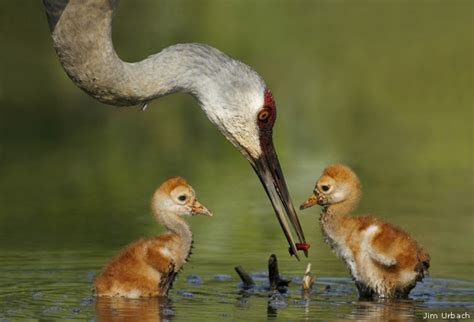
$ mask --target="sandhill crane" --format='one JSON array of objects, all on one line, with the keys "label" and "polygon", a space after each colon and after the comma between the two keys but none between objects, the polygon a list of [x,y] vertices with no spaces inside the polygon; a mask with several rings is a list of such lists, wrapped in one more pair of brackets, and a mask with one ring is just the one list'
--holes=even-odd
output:
[{"label": "sandhill crane", "polygon": [[381,220],[370,216],[356,217],[347,216],[357,206],[361,195],[360,181],[354,172],[345,165],[335,164],[327,167],[317,181],[313,193],[299,208],[304,209],[319,203],[324,209],[320,219],[320,224],[326,241],[345,262],[356,284],[361,298],[407,298],[409,293],[428,271],[430,258],[428,254],[403,230]]},{"label": "sandhill crane", "polygon": [[[297,257],[297,249],[307,250],[304,234],[293,206],[272,140],[272,130],[276,116],[276,106],[272,94],[259,74],[242,62],[235,60],[218,50],[205,44],[190,43],[173,45],[141,61],[134,63],[125,62],[120,59],[114,49],[111,36],[112,28],[112,19],[117,0],[43,0],[54,45],[61,64],[74,83],[90,95],[103,103],[119,106],[141,105],[145,106],[152,100],[165,95],[177,92],[186,92],[195,97],[208,118],[222,133],[248,160],[259,177],[265,189],[289,244],[291,253]],[[298,237],[300,243],[295,244],[285,214],[287,215]]]},{"label": "sandhill crane", "polygon": [[132,243],[111,260],[97,277],[94,283],[94,292],[96,296],[138,298],[143,297],[166,296],[177,274],[186,262],[190,254],[193,241],[191,229],[183,218],[187,216],[200,215],[213,216],[196,198],[194,190],[182,177],[173,177],[168,179],[159,186],[153,195],[151,203],[151,209],[156,220],[166,228],[167,232],[155,237],[141,239]]}]

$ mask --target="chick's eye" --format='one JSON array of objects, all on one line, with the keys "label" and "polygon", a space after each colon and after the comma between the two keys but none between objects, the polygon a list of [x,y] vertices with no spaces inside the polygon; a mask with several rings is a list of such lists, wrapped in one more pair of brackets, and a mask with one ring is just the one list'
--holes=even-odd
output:
[{"label": "chick's eye", "polygon": [[186,195],[180,195],[178,198],[178,200],[183,202],[187,199]]},{"label": "chick's eye", "polygon": [[321,185],[321,189],[325,192],[327,192],[330,188],[330,186],[328,185]]},{"label": "chick's eye", "polygon": [[266,110],[262,110],[264,111],[260,111],[258,115],[258,120],[264,122],[266,122],[268,119],[270,115],[270,111]]}]

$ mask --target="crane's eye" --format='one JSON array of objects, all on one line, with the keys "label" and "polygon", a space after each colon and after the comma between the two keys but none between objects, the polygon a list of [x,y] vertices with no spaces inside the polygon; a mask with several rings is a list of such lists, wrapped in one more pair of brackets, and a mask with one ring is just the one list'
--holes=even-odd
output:
[{"label": "crane's eye", "polygon": [[266,122],[268,119],[270,115],[270,111],[268,110],[263,110],[259,112],[258,116],[258,120],[264,122]]},{"label": "crane's eye", "polygon": [[187,198],[186,195],[180,195],[178,198],[178,200],[182,202],[186,201]]},{"label": "crane's eye", "polygon": [[325,192],[329,191],[330,187],[329,185],[321,185],[321,189]]}]

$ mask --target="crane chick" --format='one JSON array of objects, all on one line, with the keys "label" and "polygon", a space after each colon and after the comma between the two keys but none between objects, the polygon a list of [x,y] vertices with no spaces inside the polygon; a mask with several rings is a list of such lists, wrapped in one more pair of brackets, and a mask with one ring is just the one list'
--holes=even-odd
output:
[{"label": "crane chick", "polygon": [[209,210],[196,200],[194,189],[181,177],[172,177],[161,184],[152,196],[151,208],[156,220],[168,230],[159,236],[141,239],[132,243],[111,260],[97,277],[94,283],[95,296],[121,297],[134,298],[160,296],[166,296],[177,274],[185,263],[190,254],[193,241],[191,229],[182,217],[200,214],[212,216]]},{"label": "crane chick", "polygon": [[304,209],[317,204],[323,206],[323,211],[320,217],[320,224],[325,240],[338,255],[343,259],[351,274],[358,290],[361,298],[407,298],[409,293],[415,286],[417,281],[421,281],[428,271],[430,258],[428,254],[405,232],[399,228],[376,218],[368,216],[360,217],[352,217],[348,216],[358,204],[361,194],[361,188],[359,179],[351,169],[344,165],[336,164],[327,167],[317,181],[312,195],[299,208]]}]

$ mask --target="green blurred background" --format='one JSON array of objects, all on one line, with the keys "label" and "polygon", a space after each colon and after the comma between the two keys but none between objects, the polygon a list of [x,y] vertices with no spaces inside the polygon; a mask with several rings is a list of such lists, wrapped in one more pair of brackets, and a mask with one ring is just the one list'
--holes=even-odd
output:
[{"label": "green blurred background", "polygon": [[[207,43],[252,66],[263,76],[277,101],[278,117],[274,130],[275,144],[295,205],[299,205],[310,193],[320,172],[329,163],[340,162],[351,165],[362,179],[364,195],[358,214],[373,214],[405,228],[432,254],[432,276],[473,280],[473,61],[473,1],[190,1],[144,1],[121,1],[113,25],[116,50],[125,61],[137,61],[174,43],[187,42]],[[169,175],[182,175],[193,185],[200,200],[214,212],[214,218],[191,218],[196,247],[192,259],[192,272],[231,272],[234,264],[245,264],[249,270],[265,269],[267,256],[273,252],[279,256],[285,271],[300,274],[307,260],[299,263],[287,255],[286,242],[260,183],[247,162],[208,121],[194,100],[183,94],[168,96],[152,102],[145,113],[133,108],[114,108],[98,103],[76,87],[64,73],[54,52],[41,1],[1,1],[0,29],[0,253],[94,251],[97,255],[90,266],[95,271],[122,246],[139,237],[161,232],[149,212],[149,199],[155,187]],[[312,247],[309,259],[317,276],[347,276],[346,268],[322,241],[317,221],[320,210],[313,208],[302,213],[300,218]]]}]

